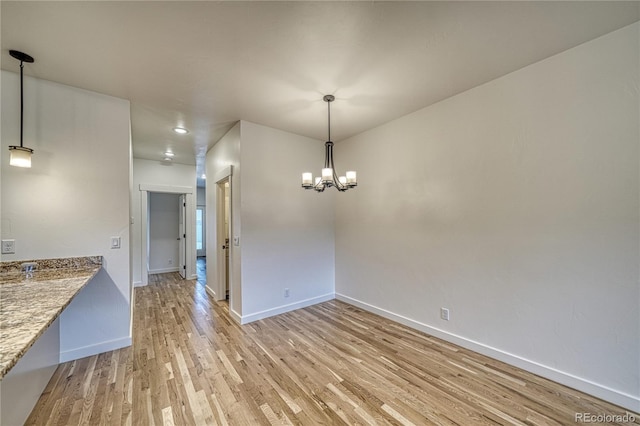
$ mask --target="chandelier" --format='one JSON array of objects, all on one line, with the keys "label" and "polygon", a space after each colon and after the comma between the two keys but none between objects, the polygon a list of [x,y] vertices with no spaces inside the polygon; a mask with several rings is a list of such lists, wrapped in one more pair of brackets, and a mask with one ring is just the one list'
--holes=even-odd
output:
[{"label": "chandelier", "polygon": [[305,189],[313,189],[318,192],[322,192],[328,187],[333,187],[342,192],[357,186],[356,171],[347,171],[345,176],[338,176],[335,170],[333,158],[333,142],[331,141],[330,124],[330,103],[336,99],[333,95],[326,95],[322,98],[328,104],[328,138],[325,144],[325,163],[321,173],[321,177],[316,177],[314,182],[312,173],[306,172],[302,174],[302,187]]}]

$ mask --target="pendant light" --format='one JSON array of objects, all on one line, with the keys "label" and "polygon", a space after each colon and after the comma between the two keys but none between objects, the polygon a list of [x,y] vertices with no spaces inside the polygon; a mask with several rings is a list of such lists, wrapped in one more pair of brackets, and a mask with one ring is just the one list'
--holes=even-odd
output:
[{"label": "pendant light", "polygon": [[331,141],[330,126],[330,105],[336,98],[332,95],[324,95],[323,100],[327,102],[328,110],[328,138],[325,144],[325,163],[321,173],[321,177],[316,177],[314,182],[312,173],[306,172],[302,174],[302,187],[305,189],[313,189],[318,192],[323,192],[328,187],[333,187],[342,192],[357,186],[356,171],[347,171],[345,176],[338,177],[334,166],[333,155],[333,142]]},{"label": "pendant light", "polygon": [[14,50],[10,50],[10,55],[20,61],[20,146],[9,146],[10,154],[10,165],[20,167],[27,168],[31,168],[31,156],[34,151],[30,148],[23,146],[23,62],[33,63],[34,59],[29,55],[19,51]]}]

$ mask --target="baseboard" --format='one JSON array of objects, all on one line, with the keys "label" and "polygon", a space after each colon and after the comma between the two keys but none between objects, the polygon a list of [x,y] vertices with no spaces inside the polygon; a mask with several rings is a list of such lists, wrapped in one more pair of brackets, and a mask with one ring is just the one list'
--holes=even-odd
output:
[{"label": "baseboard", "polygon": [[216,295],[215,291],[211,288],[209,286],[205,285],[205,290],[215,301],[216,299]]},{"label": "baseboard", "polygon": [[247,315],[243,315],[240,319],[240,324],[245,324],[262,319],[309,306],[331,300],[335,298],[335,293],[329,293],[327,294],[311,298],[285,305],[283,305],[270,309],[261,311]]},{"label": "baseboard", "polygon": [[135,287],[139,287],[146,286],[141,282],[143,281],[134,281],[133,283],[134,289]]},{"label": "baseboard", "polygon": [[149,270],[149,274],[158,274],[165,273],[178,272],[180,268],[176,267],[171,267],[173,268],[164,268]]},{"label": "baseboard", "polygon": [[60,363],[66,362],[114,350],[129,346],[133,343],[131,336],[99,343],[94,345],[85,346],[67,351],[60,351]]},{"label": "baseboard", "polygon": [[[241,316],[236,312],[233,309],[229,308],[229,313],[232,318],[236,323],[241,324],[242,324],[241,320]],[[205,291],[215,300],[217,300],[215,291],[209,287],[205,285]]]},{"label": "baseboard", "polygon": [[190,280],[197,280],[198,276],[197,278],[197,274],[193,274],[189,276],[190,277],[186,279]]},{"label": "baseboard", "polygon": [[431,326],[359,300],[336,292],[336,299],[376,314],[451,343],[517,367],[543,377],[602,399],[640,414],[640,398],[593,382],[589,380],[544,365],[478,342]]},{"label": "baseboard", "polygon": [[230,308],[229,307],[229,311],[230,315],[235,322],[239,324],[242,324],[242,320],[241,315],[240,315],[234,310]]}]

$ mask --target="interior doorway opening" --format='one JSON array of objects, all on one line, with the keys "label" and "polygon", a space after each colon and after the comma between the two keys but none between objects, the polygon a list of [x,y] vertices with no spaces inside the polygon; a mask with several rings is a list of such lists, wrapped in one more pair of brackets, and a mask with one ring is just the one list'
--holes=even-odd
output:
[{"label": "interior doorway opening", "polygon": [[223,285],[222,300],[229,300],[230,268],[230,256],[231,246],[230,241],[231,231],[230,226],[231,222],[230,213],[230,186],[229,177],[228,177],[217,183],[219,192],[222,195],[221,200],[222,202],[219,211],[221,214],[217,214],[218,228],[221,232],[218,233],[219,238],[218,242],[222,249],[222,261],[218,263],[221,267],[219,273],[219,280]]},{"label": "interior doorway opening", "polygon": [[237,284],[234,269],[234,263],[239,255],[236,251],[239,247],[239,238],[234,238],[233,207],[233,166],[229,165],[215,173],[207,182],[207,249],[207,282],[206,289],[216,301],[228,301],[230,313],[234,313],[234,305],[237,301],[234,294]]},{"label": "interior doorway opening", "polygon": [[186,200],[184,194],[178,194],[150,192],[148,207],[148,230],[146,243],[148,247],[147,272],[150,275],[163,273],[178,272],[182,278],[186,279]]},{"label": "interior doorway opening", "polygon": [[207,245],[206,230],[207,226],[206,203],[206,179],[198,179],[198,185],[197,187],[196,202],[195,231],[196,257],[196,270],[197,280],[201,285],[206,286],[206,251]]},{"label": "interior doorway opening", "polygon": [[[141,202],[141,267],[141,285],[147,285],[149,281],[149,275],[154,273],[171,272],[179,272],[184,279],[196,279],[195,220],[195,200],[193,187],[188,187],[144,184],[140,184]],[[164,240],[171,240],[177,250],[177,255],[172,258],[176,259],[169,265],[169,257],[165,254],[160,257],[161,262],[165,263],[164,267],[159,268],[151,263],[151,257],[152,249],[156,249],[156,242],[152,238],[152,221],[151,214],[152,204],[151,197],[156,196],[164,196],[173,199],[170,203],[173,208],[173,224],[170,230],[163,235]]]}]

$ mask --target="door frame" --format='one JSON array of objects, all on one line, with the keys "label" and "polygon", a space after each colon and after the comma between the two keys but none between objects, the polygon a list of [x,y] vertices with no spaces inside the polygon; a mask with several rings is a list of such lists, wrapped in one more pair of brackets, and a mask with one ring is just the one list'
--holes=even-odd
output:
[{"label": "door frame", "polygon": [[[225,270],[226,268],[225,251],[222,247],[225,241],[224,216],[224,189],[220,184],[228,180],[230,205],[229,210],[229,235],[233,237],[233,200],[232,182],[233,166],[229,165],[216,173],[212,179],[215,184],[207,187],[207,193],[212,195],[214,205],[207,204],[210,221],[206,229],[208,253],[207,260],[207,288],[216,301],[226,300]],[[229,250],[229,267],[227,272],[229,277],[229,305],[231,308],[234,295],[233,288],[234,277],[233,270],[235,245],[230,241]],[[210,214],[213,209],[214,215]],[[212,247],[214,252],[211,256]]]},{"label": "door frame", "polygon": [[162,193],[185,194],[186,198],[186,215],[185,219],[186,225],[186,275],[187,279],[196,279],[195,225],[195,210],[194,187],[164,185],[146,184],[140,184],[139,188],[141,200],[141,263],[140,267],[141,273],[141,285],[144,286],[148,285],[149,266],[148,252],[149,253],[148,241],[149,235],[149,201],[150,193],[155,192]]},{"label": "door frame", "polygon": [[186,279],[186,252],[187,246],[186,231],[187,227],[186,220],[187,215],[186,212],[186,195],[181,193],[178,197],[179,221],[179,234],[178,238],[179,244],[179,273],[183,279]]}]

